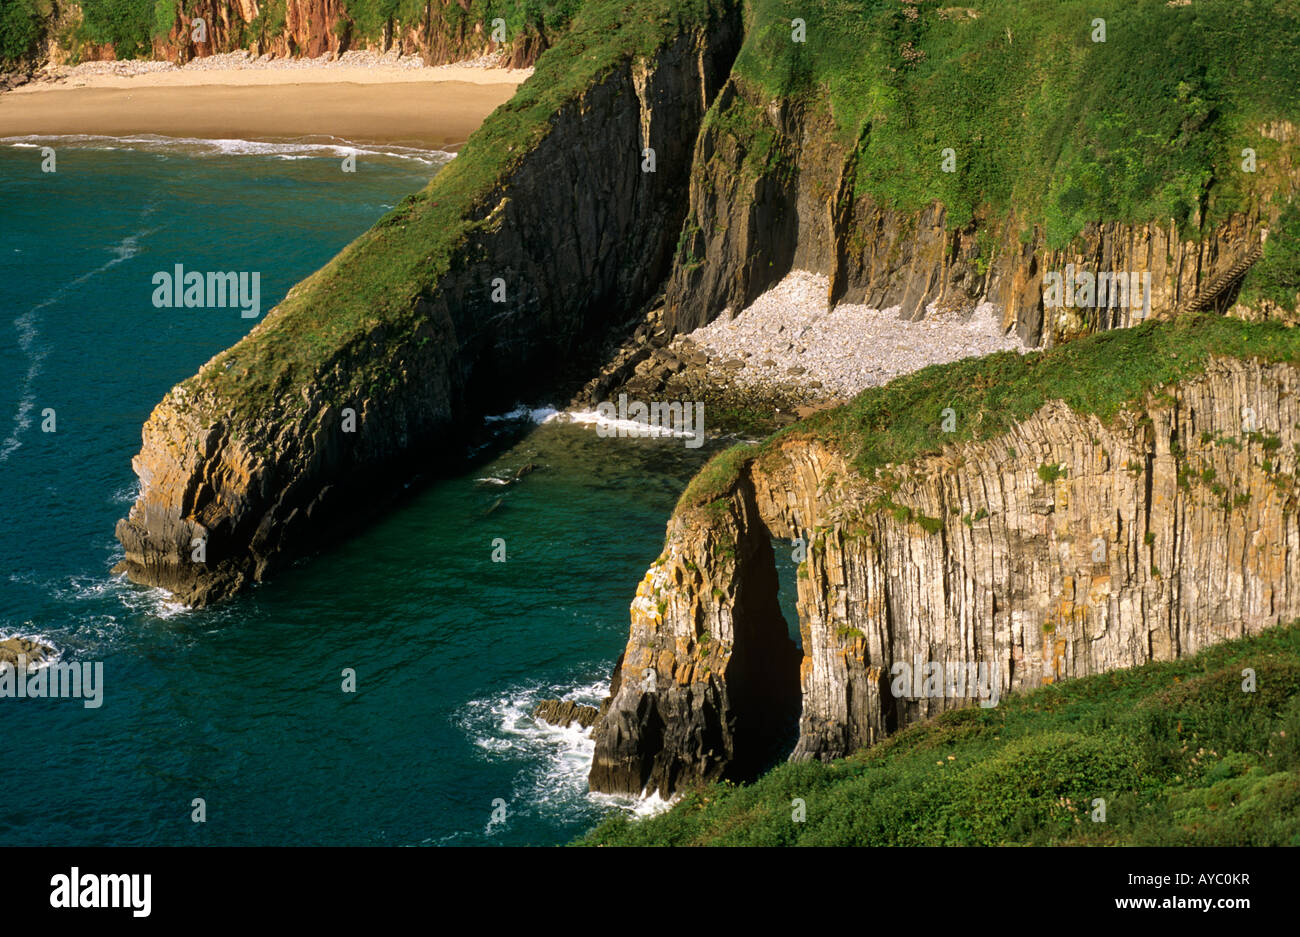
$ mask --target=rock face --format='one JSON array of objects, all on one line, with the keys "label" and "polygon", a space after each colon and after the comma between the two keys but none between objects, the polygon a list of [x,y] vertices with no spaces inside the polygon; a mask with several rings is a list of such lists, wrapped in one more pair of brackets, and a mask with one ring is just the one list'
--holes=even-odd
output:
[{"label": "rock face", "polygon": [[[330,346],[308,374],[296,373],[262,388],[242,376],[222,383],[227,372],[242,375],[250,360],[279,360],[284,342],[303,343],[289,328],[320,316],[309,306],[288,317],[274,309],[245,339],[170,393],[149,417],[134,464],[142,493],[116,532],[125,549],[124,569],[133,580],[166,588],[193,606],[229,595],[372,512],[403,476],[454,449],[461,427],[552,378],[557,364],[646,298],[666,276],[685,208],[690,149],[705,110],[725,79],[741,39],[738,5],[720,2],[711,18],[690,31],[664,24],[661,43],[648,55],[625,57],[561,105],[523,155],[498,146],[489,151],[502,168],[498,183],[484,186],[461,208],[468,234],[452,246],[446,272],[385,321],[326,339]],[[496,278],[508,279],[511,302],[503,307],[491,299]],[[655,173],[642,172],[641,153],[649,146],[658,154]],[[499,111],[482,130],[489,133],[519,118]],[[445,173],[466,175],[471,145]],[[347,432],[345,408],[355,415],[355,432]],[[387,235],[382,225],[369,236],[379,242]],[[435,205],[442,175],[429,191]],[[249,407],[252,394],[270,399]],[[541,70],[531,81],[553,79]]]},{"label": "rock face", "polygon": [[548,724],[562,728],[566,728],[576,722],[583,729],[589,729],[598,719],[600,712],[596,707],[578,704],[572,701],[550,699],[541,701],[532,713],[533,717]]},{"label": "rock face", "polygon": [[[855,146],[838,142],[828,111],[783,100],[770,103],[734,78],[723,90],[697,143],[690,188],[691,203],[677,260],[666,292],[664,322],[671,334],[688,332],[706,324],[725,309],[740,311],[794,268],[827,275],[830,303],[853,302],[880,309],[898,306],[904,319],[922,318],[929,306],[968,312],[985,300],[1004,308],[1003,325],[1030,346],[1130,324],[1187,305],[1216,277],[1250,255],[1262,241],[1277,208],[1233,214],[1226,222],[1200,231],[1200,239],[1180,238],[1173,224],[1093,223],[1065,249],[1051,249],[1036,225],[1023,242],[1016,218],[989,218],[950,231],[946,210],[937,201],[920,212],[899,212],[856,192]],[[1084,273],[1147,272],[1151,274],[1151,308],[1044,309],[1044,274],[1066,272],[1067,266]],[[1290,146],[1280,150],[1266,185],[1294,193],[1300,172]],[[765,165],[753,168],[754,141],[737,135],[736,126],[760,128],[774,139]],[[1290,123],[1261,128],[1263,135],[1292,145],[1299,138]],[[1231,293],[1220,302],[1224,309],[1231,305]]]},{"label": "rock face", "polygon": [[589,779],[593,791],[671,793],[684,783],[754,776],[794,733],[799,703],[799,654],[780,612],[772,547],[751,492],[739,492],[726,511],[714,514],[706,526],[674,520],[665,551],[642,580],[632,607],[632,632],[611,686],[611,704],[596,728],[597,748]]},{"label": "rock face", "polygon": [[[671,337],[751,299],[794,266],[827,274],[831,300],[847,299],[921,315],[932,302],[962,308],[984,298],[1005,305],[1006,324],[1034,343],[1132,323],[1130,311],[1044,319],[1042,277],[1053,268],[1149,270],[1153,281],[1153,315],[1181,306],[1254,253],[1271,218],[1260,208],[1183,242],[1161,225],[1094,224],[1066,251],[1049,251],[1035,228],[1024,245],[1007,219],[990,257],[980,253],[985,225],[948,232],[942,206],[904,214],[856,196],[855,148],[836,139],[827,109],[801,99],[765,101],[730,75],[744,35],[737,0],[705,0],[688,8],[641,0],[633,50],[610,62],[593,52],[614,32],[600,19],[575,18],[560,47],[540,60],[537,74],[486,123],[426,193],[402,205],[291,295],[246,337],[168,395],[149,418],[134,465],[142,495],[116,530],[126,554],[121,567],[135,580],[169,589],[191,605],[227,596],[372,513],[413,472],[455,449],[471,420],[536,389],[553,387],[560,367],[667,286],[664,307],[645,339],[664,353],[630,351],[597,379],[592,394],[607,390],[652,359],[659,376],[677,374],[685,363],[663,348]],[[773,158],[758,166],[729,126],[771,130]],[[1268,163],[1274,189],[1297,177],[1287,146]],[[285,22],[316,24],[335,0],[310,0]],[[749,373],[758,362],[736,360],[724,374]],[[434,220],[456,233],[455,243],[440,241]],[[1290,124],[1270,130],[1279,141],[1295,140]],[[351,308],[345,294],[363,295],[366,309]],[[654,152],[655,172],[643,171],[646,150]],[[504,307],[493,300],[498,285],[510,295]]]},{"label": "rock face", "polygon": [[[1300,617],[1300,529],[1295,482],[1300,438],[1300,368],[1219,357],[1204,372],[1105,423],[1076,413],[1061,403],[1048,404],[999,438],[950,446],[944,453],[891,467],[875,481],[859,476],[836,452],[814,440],[793,437],[743,467],[726,497],[674,514],[662,555],[650,569],[632,606],[630,639],[618,666],[608,712],[596,726],[591,788],[605,792],[671,794],[694,782],[745,776],[772,737],[744,739],[739,732],[779,725],[792,681],[798,681],[802,699],[795,758],[836,758],[941,710],[975,704],[975,692],[917,692],[910,681],[894,694],[898,665],[952,664],[991,675],[996,696],[1064,679],[1176,657]],[[797,584],[802,656],[784,642],[785,626],[776,607],[772,538],[809,542]]]}]

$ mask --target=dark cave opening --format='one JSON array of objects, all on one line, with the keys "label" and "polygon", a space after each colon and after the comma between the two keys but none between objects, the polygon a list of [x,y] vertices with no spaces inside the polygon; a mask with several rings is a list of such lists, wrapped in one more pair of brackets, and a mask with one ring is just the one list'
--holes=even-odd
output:
[{"label": "dark cave opening", "polygon": [[750,520],[744,539],[734,608],[735,643],[727,680],[735,726],[735,762],[730,773],[738,780],[749,780],[789,757],[797,741],[802,704],[800,673],[803,655],[796,637],[798,621],[793,612],[797,564],[791,566],[791,552],[783,544],[775,550],[770,532],[762,522],[751,490],[746,497],[745,513]]}]

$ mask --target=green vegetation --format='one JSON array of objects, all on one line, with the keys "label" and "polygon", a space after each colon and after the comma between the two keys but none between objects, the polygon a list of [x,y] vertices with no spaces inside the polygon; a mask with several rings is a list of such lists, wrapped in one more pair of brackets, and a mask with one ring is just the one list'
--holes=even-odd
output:
[{"label": "green vegetation", "polygon": [[[541,55],[534,76],[487,119],[457,156],[424,190],[408,197],[319,271],[299,284],[244,340],[211,360],[200,373],[183,384],[188,390],[213,392],[221,402],[218,407],[246,418],[265,416],[268,401],[297,397],[293,389],[313,383],[350,349],[416,335],[426,319],[416,308],[415,298],[432,292],[470,238],[495,224],[490,208],[500,200],[498,186],[551,130],[553,115],[628,57],[650,53],[681,33],[709,22],[723,8],[723,0],[646,0],[635,5],[635,17],[615,3],[589,4],[580,11],[561,45]],[[363,377],[360,369],[350,368],[342,379],[354,382]]]},{"label": "green vegetation", "polygon": [[1037,473],[1040,480],[1049,485],[1053,484],[1058,480],[1066,475],[1066,470],[1064,466],[1060,464],[1049,464],[1045,463],[1038,466]]},{"label": "green vegetation", "polygon": [[[433,30],[453,41],[471,36],[476,26],[482,26],[484,42],[494,20],[503,19],[510,42],[521,36],[545,36],[552,40],[565,30],[585,0],[458,0],[430,4],[423,0],[344,0],[335,34],[376,43],[382,38],[385,25],[391,23],[395,34],[404,26],[421,26],[429,16]],[[195,16],[200,12],[197,0],[79,0],[82,22],[68,38],[74,54],[78,43],[112,44],[117,59],[149,57],[153,39],[166,36],[175,24],[178,9]],[[51,27],[52,0],[5,0],[0,12],[0,64],[13,64],[29,58]],[[286,0],[263,0],[253,21],[245,26],[236,14],[232,16],[230,48],[248,48],[257,40],[265,41],[282,35],[286,19]]]},{"label": "green vegetation", "polygon": [[[955,7],[944,0],[901,3],[894,0],[751,0],[750,34],[734,71],[762,91],[761,101],[780,96],[829,103],[842,143],[858,145],[857,190],[900,210],[916,210],[937,199],[947,205],[949,226],[964,225],[987,208],[1000,218],[1013,213],[1022,225],[1042,224],[1050,244],[1062,247],[1091,220],[1146,222],[1174,218],[1189,236],[1198,236],[1202,224],[1251,205],[1248,189],[1260,179],[1276,145],[1258,132],[1262,122],[1292,117],[1300,73],[1300,6],[1290,0],[1170,5],[1163,0],[967,0]],[[1259,175],[1238,171],[1244,146],[1258,150]],[[806,20],[806,42],[792,42],[791,21]],[[954,150],[955,172],[941,171],[944,148]],[[1093,42],[1095,19],[1105,19],[1105,42]]]},{"label": "green vegetation", "polygon": [[712,457],[691,480],[678,501],[676,510],[714,502],[726,496],[739,474],[760,448],[754,445],[742,443],[728,448]]},{"label": "green vegetation", "polygon": [[1271,231],[1262,256],[1246,275],[1238,300],[1249,306],[1261,299],[1267,299],[1289,308],[1295,307],[1300,289],[1300,205],[1293,201],[1283,210],[1276,229]]},{"label": "green vegetation", "polygon": [[[997,707],[959,709],[905,730],[874,747],[833,763],[782,764],[751,786],[713,785],[691,792],[668,813],[639,821],[614,813],[582,841],[590,845],[986,845],[1011,844],[1142,845],[1300,845],[1300,627],[1292,625],[1215,646],[1191,658],[1069,681],[1001,700]],[[793,799],[806,803],[806,821],[793,822]],[[1093,822],[1097,798],[1105,801],[1105,822]],[[1247,668],[1254,673],[1255,692],[1245,692]]]},{"label": "green vegetation", "polygon": [[[771,456],[784,441],[812,438],[845,454],[862,474],[872,478],[882,466],[940,452],[949,443],[990,438],[1005,432],[1052,399],[1062,400],[1076,412],[1108,420],[1159,388],[1197,376],[1213,356],[1256,358],[1268,361],[1300,361],[1300,332],[1275,322],[1251,323],[1215,316],[1197,316],[1100,333],[1049,350],[1020,355],[1012,351],[930,367],[865,391],[845,406],[818,413],[773,435],[758,445],[728,449],[714,457],[688,487],[679,504],[680,509],[724,496],[749,460]],[[944,433],[931,416],[949,405],[968,415],[952,433]]]},{"label": "green vegetation", "polygon": [[33,53],[44,34],[47,20],[51,13],[50,0],[6,0],[0,7],[0,65],[24,60]]}]

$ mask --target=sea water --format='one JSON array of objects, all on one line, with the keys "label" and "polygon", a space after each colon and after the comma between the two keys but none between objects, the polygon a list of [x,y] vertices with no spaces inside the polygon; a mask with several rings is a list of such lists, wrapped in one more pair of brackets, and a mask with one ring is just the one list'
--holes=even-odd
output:
[{"label": "sea water", "polygon": [[[0,844],[554,844],[578,837],[610,810],[651,810],[656,804],[588,794],[585,780],[593,744],[582,731],[539,726],[529,712],[543,698],[562,697],[598,705],[623,646],[635,587],[662,545],[667,516],[688,479],[708,455],[673,438],[615,439],[528,407],[487,425],[507,435],[459,476],[416,485],[411,497],[356,536],[226,603],[196,611],[109,573],[122,554],[112,531],[139,491],[130,466],[144,421],[165,392],[255,325],[236,309],[157,308],[150,277],[174,269],[260,272],[263,311],[452,159],[450,153],[361,149],[354,175],[341,172],[344,144],[259,144],[138,138],[6,139],[0,149],[0,636],[39,638],[65,660],[103,662],[103,703],[95,710],[69,699],[0,699]],[[42,174],[40,146],[54,146],[58,171]]]}]

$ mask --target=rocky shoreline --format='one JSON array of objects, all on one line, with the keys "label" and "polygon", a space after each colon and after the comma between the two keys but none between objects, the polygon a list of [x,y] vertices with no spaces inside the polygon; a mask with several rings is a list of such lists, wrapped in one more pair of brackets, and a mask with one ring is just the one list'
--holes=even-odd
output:
[{"label": "rocky shoreline", "polygon": [[828,277],[796,269],[738,314],[725,314],[692,332],[670,338],[662,325],[661,309],[653,312],[569,406],[588,407],[626,392],[629,398],[647,400],[698,400],[710,405],[724,422],[749,424],[745,428],[761,430],[790,423],[815,411],[843,403],[863,390],[925,367],[998,352],[1030,350],[1016,336],[1003,328],[1000,312],[989,302],[963,313],[930,308],[923,319],[904,319],[898,306],[880,310],[846,302],[827,307]]}]

